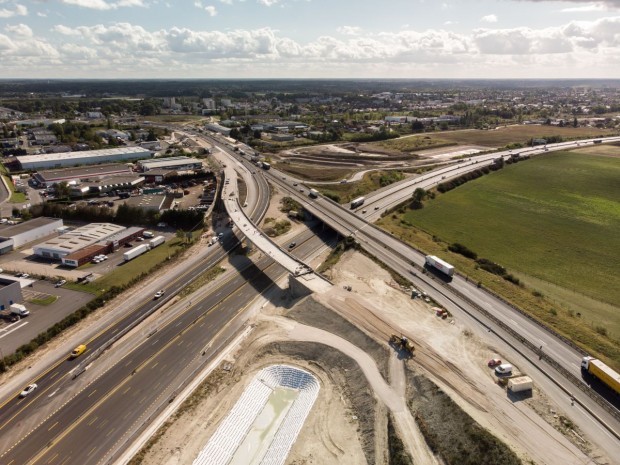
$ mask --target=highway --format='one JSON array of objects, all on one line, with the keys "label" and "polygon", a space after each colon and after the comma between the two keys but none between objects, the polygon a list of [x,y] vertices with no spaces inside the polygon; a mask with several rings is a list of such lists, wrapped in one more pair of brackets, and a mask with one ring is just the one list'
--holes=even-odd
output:
[{"label": "highway", "polygon": [[[580,363],[583,352],[568,344],[509,305],[460,276],[456,276],[450,284],[421,273],[425,255],[376,227],[354,212],[323,197],[314,200],[300,193],[289,176],[272,168],[265,173],[271,182],[301,203],[305,209],[345,236],[352,235],[370,253],[407,278],[454,314],[497,334],[506,345],[515,349],[525,361],[538,371],[539,378],[544,378],[557,390],[556,395],[569,398],[572,393],[577,403],[584,409],[584,416],[579,423],[605,450],[615,452],[609,456],[620,456],[619,436],[620,423],[612,407],[593,400],[591,393],[581,378]],[[455,167],[449,167],[425,174],[409,182],[405,188],[410,192],[403,194],[407,199],[416,187],[435,185],[447,176],[446,171]],[[458,165],[453,175],[479,167],[483,162]],[[548,145],[550,151],[576,146],[575,142]],[[502,155],[508,156],[509,152],[487,155],[487,162]],[[396,193],[386,190],[387,195],[399,195],[397,186]],[[620,141],[619,137],[604,139],[608,141]],[[580,144],[593,143],[589,140]],[[423,184],[415,184],[416,179]],[[542,359],[539,347],[542,347]]]},{"label": "highway", "polygon": [[[33,379],[40,387],[31,397],[21,400],[12,395],[0,408],[0,464],[35,464],[112,463],[113,459],[181,388],[220,348],[243,323],[243,313],[249,303],[272,287],[274,282],[284,275],[284,270],[266,257],[254,264],[246,263],[212,291],[194,293],[188,305],[176,310],[177,314],[134,341],[134,347],[119,360],[112,361],[94,377],[87,372],[73,381],[71,374],[78,364],[84,366],[88,359],[69,361],[63,356],[47,371]],[[578,373],[581,354],[557,339],[551,334],[499,300],[457,276],[448,286],[420,273],[423,255],[372,225],[358,215],[324,198],[313,200],[304,196],[276,171],[252,175],[256,168],[244,159],[238,158],[240,173],[248,185],[248,210],[253,210],[251,217],[255,222],[264,214],[269,197],[268,185],[263,176],[301,202],[308,210],[343,235],[354,235],[363,247],[414,283],[459,317],[473,325],[481,325],[520,354],[542,376],[553,376],[562,386],[568,383],[546,360],[538,360],[538,353],[524,346],[520,337],[544,346],[545,352],[572,373]],[[170,276],[163,301],[148,301],[88,342],[87,357],[106,345],[114,336],[143,316],[161,307],[192,279],[218,262],[237,241],[230,237],[224,248],[213,248],[203,264],[178,276]],[[334,238],[308,232],[295,238],[298,245],[293,253],[303,259],[332,243]],[[620,430],[617,420],[579,390],[567,387],[572,390],[580,406],[587,407],[616,431]],[[613,457],[618,448],[618,440],[596,422],[595,427],[600,429],[599,443]],[[58,407],[34,426],[31,422],[66,390],[68,395]],[[93,371],[106,362],[106,353],[92,361]],[[513,331],[508,331],[494,319],[488,317],[489,313],[499,316]],[[425,174],[425,182],[438,182],[443,173],[433,175]],[[89,377],[88,382],[77,391],[67,387]]]}]

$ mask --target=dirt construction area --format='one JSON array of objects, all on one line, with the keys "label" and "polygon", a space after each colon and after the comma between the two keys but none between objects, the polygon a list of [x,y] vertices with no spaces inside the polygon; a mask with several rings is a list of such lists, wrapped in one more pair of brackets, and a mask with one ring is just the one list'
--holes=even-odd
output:
[{"label": "dirt construction area", "polygon": [[[547,464],[609,464],[613,462],[597,454],[575,429],[536,388],[531,397],[517,402],[509,399],[485,363],[489,358],[501,356],[494,348],[488,347],[452,318],[438,318],[432,304],[412,298],[392,281],[391,276],[365,256],[348,251],[331,272],[335,286],[328,293],[308,297],[281,307],[265,306],[254,317],[250,334],[186,401],[132,461],[132,465],[191,464],[257,372],[267,366],[281,363],[300,367],[314,374],[321,384],[319,395],[285,463],[291,465],[337,463],[342,464],[439,464],[450,463],[499,465],[524,463]],[[393,332],[410,337],[416,349],[412,358],[386,343]]]}]

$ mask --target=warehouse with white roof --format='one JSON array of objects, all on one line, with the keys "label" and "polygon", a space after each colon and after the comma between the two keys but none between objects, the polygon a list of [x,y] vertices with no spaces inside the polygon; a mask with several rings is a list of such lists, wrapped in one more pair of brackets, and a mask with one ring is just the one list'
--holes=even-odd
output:
[{"label": "warehouse with white roof", "polygon": [[176,157],[155,158],[147,160],[142,160],[138,162],[138,165],[143,172],[147,172],[156,169],[163,169],[179,171],[190,171],[202,169],[202,161],[199,159],[181,156]]},{"label": "warehouse with white roof", "polygon": [[35,255],[45,258],[59,260],[68,255],[76,252],[88,246],[107,239],[126,229],[125,227],[109,223],[93,223],[76,229],[57,237],[32,247]]},{"label": "warehouse with white roof", "polygon": [[117,148],[87,151],[67,152],[33,155],[17,156],[16,158],[23,170],[31,170],[48,169],[93,164],[105,163],[122,160],[134,160],[152,157],[151,151],[141,147],[122,147]]}]

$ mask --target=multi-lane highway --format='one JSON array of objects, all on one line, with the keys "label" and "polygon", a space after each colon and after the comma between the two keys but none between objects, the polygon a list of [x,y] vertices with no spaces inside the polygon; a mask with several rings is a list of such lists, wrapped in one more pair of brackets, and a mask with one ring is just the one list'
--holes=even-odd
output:
[{"label": "multi-lane highway", "polygon": [[[272,168],[266,174],[273,183],[303,204],[305,209],[345,236],[352,235],[370,253],[404,276],[408,276],[414,285],[427,291],[433,298],[456,314],[499,335],[504,343],[513,349],[537,371],[539,379],[543,378],[567,400],[572,395],[583,410],[580,423],[605,450],[620,453],[619,431],[620,423],[612,407],[596,401],[597,396],[588,389],[580,377],[580,363],[583,353],[559,338],[503,301],[467,281],[465,277],[457,276],[449,285],[420,272],[424,264],[424,255],[384,231],[377,228],[360,215],[323,197],[312,199],[300,193],[289,176]],[[398,187],[384,191],[385,196],[410,196],[415,187],[428,187],[442,181],[451,168],[442,168],[435,172],[427,173],[406,183],[407,194],[399,194]],[[484,161],[457,164],[458,168],[449,175],[457,175],[490,162],[499,156],[510,156],[509,152],[488,155]],[[565,149],[575,146],[576,142],[548,145],[548,151]],[[620,141],[617,137],[604,139],[606,141]],[[594,142],[581,140],[580,145]],[[380,196],[372,201],[381,202]]]}]

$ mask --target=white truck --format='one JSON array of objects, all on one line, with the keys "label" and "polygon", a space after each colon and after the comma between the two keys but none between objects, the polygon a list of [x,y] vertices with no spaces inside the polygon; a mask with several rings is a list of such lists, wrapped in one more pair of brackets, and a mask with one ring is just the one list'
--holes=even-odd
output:
[{"label": "white truck", "polygon": [[165,237],[163,236],[157,236],[149,241],[148,243],[151,249],[152,249],[164,243],[165,241]]},{"label": "white truck", "polygon": [[365,197],[358,197],[351,202],[350,208],[353,209],[358,207],[364,204],[365,200]]},{"label": "white truck", "polygon": [[313,198],[317,198],[319,194],[319,192],[315,189],[310,189],[309,192],[309,197]]},{"label": "white truck", "polygon": [[138,246],[131,249],[123,254],[123,258],[126,262],[131,260],[144,253],[145,253],[150,250],[150,246],[147,244],[143,244]]},{"label": "white truck", "polygon": [[25,306],[21,304],[14,303],[10,305],[11,314],[12,313],[20,317],[24,317],[29,315],[30,314],[29,310],[27,310]]},{"label": "white truck", "polygon": [[529,391],[533,390],[533,382],[531,378],[527,376],[521,376],[519,377],[512,378],[508,380],[507,388],[511,393],[515,393]]},{"label": "white truck", "polygon": [[454,274],[454,267],[448,263],[435,256],[431,255],[427,255],[425,258],[425,264],[430,267],[434,268],[440,271],[449,277],[452,277]]}]

